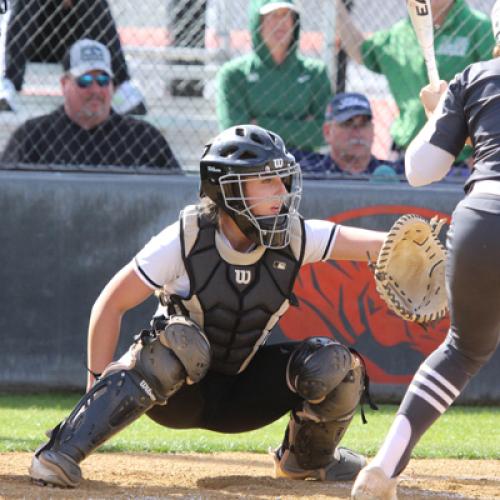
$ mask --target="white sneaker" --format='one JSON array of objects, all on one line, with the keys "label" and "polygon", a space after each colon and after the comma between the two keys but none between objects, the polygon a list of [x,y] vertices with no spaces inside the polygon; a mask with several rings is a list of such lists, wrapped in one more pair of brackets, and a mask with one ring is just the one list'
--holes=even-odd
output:
[{"label": "white sneaker", "polygon": [[129,80],[127,80],[119,85],[115,90],[112,101],[112,107],[114,111],[122,115],[129,114],[134,114],[143,115],[147,113],[147,110],[144,101],[144,96],[138,87]]},{"label": "white sneaker", "polygon": [[11,80],[4,78],[0,81],[0,111],[17,111],[18,107],[17,98],[17,92],[14,85]]},{"label": "white sneaker", "polygon": [[370,467],[369,465],[361,470],[354,483],[351,493],[351,500],[397,500],[397,478],[388,478],[384,471],[379,467]]}]

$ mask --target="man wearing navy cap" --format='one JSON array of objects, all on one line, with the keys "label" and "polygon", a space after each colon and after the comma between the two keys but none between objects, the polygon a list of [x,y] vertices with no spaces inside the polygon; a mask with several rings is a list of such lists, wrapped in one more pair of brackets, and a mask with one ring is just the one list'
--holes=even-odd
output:
[{"label": "man wearing navy cap", "polygon": [[326,142],[329,146],[329,154],[307,153],[296,150],[292,152],[301,165],[302,170],[305,175],[323,175],[338,174],[355,175],[372,174],[382,166],[385,166],[384,173],[396,175],[396,167],[393,163],[386,160],[380,160],[373,156],[371,152],[374,136],[374,131],[371,106],[367,98],[361,93],[339,93],[330,100],[325,111],[325,120],[323,126],[323,135]]}]

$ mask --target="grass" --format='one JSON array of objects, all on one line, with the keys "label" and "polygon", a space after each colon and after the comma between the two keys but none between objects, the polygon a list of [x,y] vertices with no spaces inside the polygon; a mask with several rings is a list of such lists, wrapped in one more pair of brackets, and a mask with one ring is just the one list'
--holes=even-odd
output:
[{"label": "grass", "polygon": [[[240,434],[224,434],[196,429],[184,430],[171,430],[158,425],[144,416],[102,446],[101,451],[124,452],[206,452],[231,451],[266,452],[269,447],[276,447],[281,441],[287,421],[287,416],[259,430]],[[415,450],[414,456],[421,458],[445,458],[500,459],[500,434],[497,429],[500,418],[500,407],[453,407],[428,431]],[[0,395],[0,452],[19,451],[32,451],[45,439],[44,432],[56,424],[69,413],[80,396],[76,394],[50,394],[31,395]],[[397,406],[383,405],[378,412],[367,410],[368,425],[363,425],[358,412],[341,444],[370,456],[374,454],[381,444],[397,410]]]}]

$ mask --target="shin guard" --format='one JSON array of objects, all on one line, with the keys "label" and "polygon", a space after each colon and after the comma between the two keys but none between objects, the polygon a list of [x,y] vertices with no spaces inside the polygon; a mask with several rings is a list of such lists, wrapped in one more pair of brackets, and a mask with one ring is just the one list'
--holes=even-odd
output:
[{"label": "shin guard", "polygon": [[352,480],[366,463],[364,457],[344,448],[338,446],[352,419],[362,394],[364,373],[361,364],[357,361],[344,379],[321,403],[315,404],[304,402],[302,411],[293,412],[282,445],[275,453],[276,469],[278,475],[299,479],[312,478],[323,480]]},{"label": "shin guard", "polygon": [[57,426],[52,432],[48,443],[41,446],[36,452],[37,456],[45,450],[62,453],[78,463],[109,438],[142,415],[153,406],[154,402],[148,394],[151,390],[145,381],[134,371],[122,370],[111,374],[98,381],[88,393],[84,395],[67,419]]}]

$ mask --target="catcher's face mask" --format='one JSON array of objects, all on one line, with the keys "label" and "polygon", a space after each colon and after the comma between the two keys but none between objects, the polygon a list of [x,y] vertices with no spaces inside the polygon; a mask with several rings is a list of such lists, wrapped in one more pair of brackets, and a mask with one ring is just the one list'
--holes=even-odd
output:
[{"label": "catcher's face mask", "polygon": [[270,248],[284,248],[290,243],[292,221],[297,214],[302,190],[300,166],[287,150],[283,140],[277,134],[256,125],[249,124],[232,127],[222,132],[206,145],[200,163],[201,194],[209,197],[220,208],[232,218],[243,233],[254,243]]},{"label": "catcher's face mask", "polygon": [[226,210],[245,234],[258,244],[271,248],[283,248],[290,243],[291,222],[293,217],[297,216],[302,192],[302,179],[300,166],[294,162],[279,168],[267,167],[260,173],[249,173],[227,174],[219,178],[222,196]]}]

